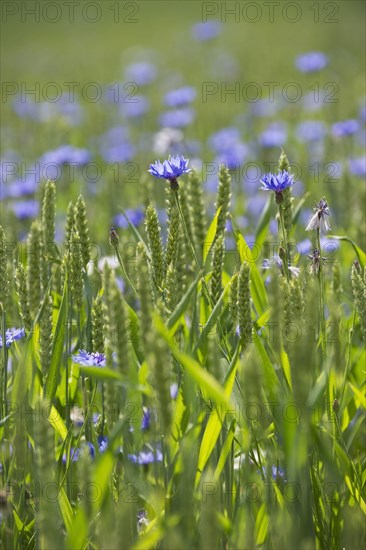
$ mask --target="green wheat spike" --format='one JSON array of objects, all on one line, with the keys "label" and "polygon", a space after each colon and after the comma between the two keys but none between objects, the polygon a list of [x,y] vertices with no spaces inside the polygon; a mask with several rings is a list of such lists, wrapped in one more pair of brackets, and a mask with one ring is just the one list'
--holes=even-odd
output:
[{"label": "green wheat spike", "polygon": [[207,229],[206,218],[206,212],[204,203],[203,186],[198,174],[193,169],[188,178],[187,195],[187,199],[191,220],[191,225],[194,245],[197,253],[198,253],[200,258],[202,257],[202,251]]},{"label": "green wheat spike", "polygon": [[221,206],[221,210],[218,219],[215,240],[217,239],[219,235],[224,234],[225,230],[226,222],[229,216],[229,212],[231,195],[231,177],[229,171],[225,166],[221,164],[219,172],[219,179],[217,195],[215,206],[217,211]]},{"label": "green wheat spike", "polygon": [[161,290],[162,289],[164,274],[164,267],[163,246],[161,236],[161,230],[156,209],[152,204],[149,204],[146,211],[146,219],[145,224],[149,247],[152,269],[153,278],[157,289]]},{"label": "green wheat spike", "polygon": [[90,243],[88,223],[85,202],[82,196],[83,195],[79,195],[75,207],[75,218],[77,230],[79,234],[80,238],[81,250],[83,261],[83,265],[85,269],[90,260]]},{"label": "green wheat spike", "polygon": [[179,250],[180,232],[180,222],[179,211],[175,202],[173,191],[169,188],[167,189],[168,197],[168,233],[166,246],[165,251],[165,275],[169,265],[172,264],[176,269]]},{"label": "green wheat spike", "polygon": [[104,327],[103,304],[102,299],[99,293],[96,298],[93,298],[91,315],[92,331],[92,340],[93,352],[104,353]]},{"label": "green wheat spike", "polygon": [[238,279],[238,323],[241,342],[243,349],[245,349],[251,341],[252,333],[251,307],[250,294],[250,268],[248,262],[243,262],[240,269]]},{"label": "green wheat spike", "polygon": [[46,296],[44,300],[44,306],[42,311],[42,315],[40,321],[40,359],[43,376],[46,377],[51,363],[53,337],[52,333],[53,321],[53,301],[51,296]]},{"label": "green wheat spike", "polygon": [[27,287],[30,310],[33,318],[37,312],[41,302],[41,283],[42,261],[41,250],[42,252],[42,230],[38,221],[34,221],[31,226],[27,241]]},{"label": "green wheat spike", "polygon": [[26,330],[30,330],[32,325],[32,319],[31,317],[28,299],[27,286],[26,272],[24,267],[22,263],[18,263],[15,270],[15,285],[18,298],[19,312],[23,324]]},{"label": "green wheat spike", "polygon": [[0,224],[0,312],[6,308],[6,303],[9,293],[9,282],[7,261],[6,242],[6,236],[2,226]]},{"label": "green wheat spike", "polygon": [[361,267],[356,260],[353,264],[351,272],[351,280],[354,299],[355,310],[356,310],[360,323],[362,338],[366,343],[366,269]]},{"label": "green wheat spike", "polygon": [[224,244],[224,235],[219,235],[213,247],[212,265],[211,288],[211,296],[213,304],[216,304],[220,297],[223,290],[222,279],[223,268],[224,262],[224,253],[225,249]]}]

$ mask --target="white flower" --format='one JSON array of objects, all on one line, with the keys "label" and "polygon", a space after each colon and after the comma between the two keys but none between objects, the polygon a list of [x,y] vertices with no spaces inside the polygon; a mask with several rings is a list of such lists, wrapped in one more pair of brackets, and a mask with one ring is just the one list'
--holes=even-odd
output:
[{"label": "white flower", "polygon": [[325,216],[329,216],[330,212],[327,201],[322,199],[317,203],[315,205],[315,213],[310,220],[306,228],[306,231],[315,229],[319,229],[323,232],[329,231],[331,229],[329,224]]}]

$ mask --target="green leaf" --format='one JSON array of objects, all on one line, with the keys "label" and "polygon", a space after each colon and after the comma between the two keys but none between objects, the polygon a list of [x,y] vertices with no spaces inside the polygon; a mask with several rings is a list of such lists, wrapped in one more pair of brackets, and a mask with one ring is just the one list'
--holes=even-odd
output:
[{"label": "green leaf", "polygon": [[65,546],[66,550],[76,550],[74,549],[82,550],[86,547],[87,543],[86,539],[88,534],[88,524],[86,516],[84,509],[80,507],[77,512],[76,516],[74,518],[69,532],[65,542]]},{"label": "green leaf", "polygon": [[49,422],[59,434],[64,442],[67,436],[67,429],[65,424],[58,412],[56,408],[52,405],[50,411],[50,413],[48,419]]},{"label": "green leaf", "polygon": [[214,242],[214,241],[216,234],[218,219],[220,212],[222,207],[220,206],[216,212],[216,213],[210,225],[205,238],[203,249],[203,263],[205,264],[208,255]]},{"label": "green leaf", "polygon": [[346,236],[345,236],[328,235],[328,238],[347,242],[352,245],[357,255],[359,262],[363,268],[364,266],[365,268],[366,260],[366,254],[350,237]]},{"label": "green leaf", "polygon": [[191,285],[180,301],[177,305],[175,309],[170,316],[167,322],[167,326],[169,329],[173,328],[180,319],[184,313],[188,306],[192,296],[196,292],[197,284],[201,277],[203,273],[199,273],[196,278]]},{"label": "green leaf", "polygon": [[63,487],[60,487],[59,492],[59,504],[61,513],[67,533],[70,532],[74,517],[73,511],[65,491]]},{"label": "green leaf", "polygon": [[202,368],[198,362],[178,349],[166,328],[162,320],[157,316],[155,318],[155,324],[158,331],[168,344],[175,358],[187,372],[191,378],[197,382],[201,390],[210,398],[221,406],[222,403],[229,404],[230,400],[226,394],[224,389],[210,373]]},{"label": "green leaf", "polygon": [[222,303],[231,285],[227,284],[224,289],[219,299],[215,305],[204,326],[200,334],[196,345],[194,349],[194,353],[202,345],[200,344],[207,342],[207,337],[210,332],[216,325],[217,320],[221,310]]},{"label": "green leaf", "polygon": [[[215,407],[208,421],[202,440],[199,453],[196,477],[195,482],[195,487],[197,488],[204,468],[214,449],[222,428],[227,409],[226,405],[221,401],[221,406]],[[225,384],[225,398],[228,399],[231,395],[235,378],[238,363],[236,359],[229,376]]]},{"label": "green leaf", "polygon": [[258,314],[262,315],[267,308],[269,307],[265,287],[256,264],[251,250],[243,237],[234,223],[233,222],[235,237],[240,257],[242,262],[247,261],[250,267],[250,277],[252,285],[251,288],[251,295]]},{"label": "green leaf", "polygon": [[235,433],[235,428],[236,422],[234,418],[231,422],[227,436],[224,444],[222,447],[217,466],[214,475],[214,482],[217,482],[221,474],[224,467],[231,448]]},{"label": "green leaf", "polygon": [[260,338],[255,336],[254,343],[261,358],[262,368],[264,377],[265,385],[265,392],[271,399],[275,399],[279,385],[279,381],[271,362]]},{"label": "green leaf", "polygon": [[123,380],[122,376],[119,372],[106,368],[107,367],[87,366],[79,365],[79,369],[85,376],[89,376],[101,380]]},{"label": "green leaf", "polygon": [[270,209],[272,201],[272,194],[270,194],[263,209],[256,228],[255,235],[255,242],[258,247],[262,247],[265,237],[266,233],[271,217],[271,213]]},{"label": "green leaf", "polygon": [[68,298],[67,289],[68,285],[67,280],[67,275],[65,276],[64,289],[55,331],[53,338],[53,343],[51,361],[45,385],[44,395],[46,400],[50,402],[53,400],[57,387],[64,346],[66,324],[67,320],[67,304]]},{"label": "green leaf", "polygon": [[269,523],[269,517],[266,511],[266,507],[264,503],[263,503],[260,508],[257,514],[255,526],[256,534],[256,545],[258,546],[262,545],[265,541],[267,534]]},{"label": "green leaf", "polygon": [[32,377],[32,372],[33,368],[32,363],[32,358],[34,354],[34,343],[33,339],[25,341],[21,357],[19,361],[15,376],[14,382],[12,390],[12,401],[17,404],[22,403],[30,384]]}]

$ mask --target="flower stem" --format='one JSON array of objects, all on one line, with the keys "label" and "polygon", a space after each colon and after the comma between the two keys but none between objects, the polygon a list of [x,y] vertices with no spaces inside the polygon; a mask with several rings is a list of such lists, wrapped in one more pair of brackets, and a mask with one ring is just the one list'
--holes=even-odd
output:
[{"label": "flower stem", "polygon": [[285,261],[283,261],[284,271],[284,272],[286,276],[288,282],[289,280],[289,272],[288,265],[289,253],[287,239],[286,231],[284,221],[282,207],[280,203],[279,207],[279,211],[281,228],[283,236],[283,239],[285,247]]},{"label": "flower stem", "polygon": [[177,190],[175,188],[174,190],[174,194],[176,203],[182,223],[186,239],[189,245],[194,259],[198,270],[199,272],[202,268],[197,257],[193,244],[190,238],[188,230],[184,216],[181,207]]},{"label": "flower stem", "polygon": [[128,276],[121,257],[118,247],[118,245],[113,245],[117,256],[118,261],[122,270],[124,276],[128,283],[132,289],[135,295],[137,294],[136,290],[134,286]]},{"label": "flower stem", "polygon": [[319,317],[320,327],[321,343],[323,358],[324,359],[326,355],[326,344],[325,321],[325,316],[324,305],[325,307],[324,298],[324,282],[323,271],[322,254],[320,240],[320,230],[321,229],[317,228],[317,245],[319,253],[319,269],[318,274],[319,296]]}]

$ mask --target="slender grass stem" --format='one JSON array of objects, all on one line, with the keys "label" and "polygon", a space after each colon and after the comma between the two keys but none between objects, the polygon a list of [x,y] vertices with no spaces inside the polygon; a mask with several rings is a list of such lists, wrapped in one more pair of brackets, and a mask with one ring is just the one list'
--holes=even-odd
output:
[{"label": "slender grass stem", "polygon": [[320,230],[321,229],[317,228],[317,245],[320,258],[319,259],[318,283],[319,287],[319,317],[320,325],[321,345],[322,349],[323,359],[324,361],[326,354],[326,344],[325,321],[325,313],[324,309],[325,305],[324,292],[324,286],[323,267],[321,246],[320,239]]},{"label": "slender grass stem", "polygon": [[289,281],[289,271],[288,267],[289,251],[286,232],[284,221],[283,212],[282,206],[280,204],[279,206],[280,223],[283,237],[283,241],[285,246],[285,260],[283,261],[284,271],[287,280]]},{"label": "slender grass stem", "polygon": [[173,190],[175,198],[175,201],[181,218],[182,224],[184,230],[185,236],[190,248],[198,270],[199,272],[202,268],[196,254],[194,246],[189,235],[188,229],[186,223],[181,207],[179,199],[178,190]]},{"label": "slender grass stem", "polygon": [[2,310],[2,346],[3,366],[3,370],[1,378],[1,391],[0,395],[3,396],[3,406],[2,415],[4,419],[7,415],[7,371],[8,353],[6,345],[6,314],[5,310]]},{"label": "slender grass stem", "polygon": [[123,273],[123,275],[128,283],[132,289],[135,295],[137,295],[137,292],[133,284],[129,278],[126,270],[121,256],[118,247],[118,245],[113,245],[117,256],[118,261]]}]

